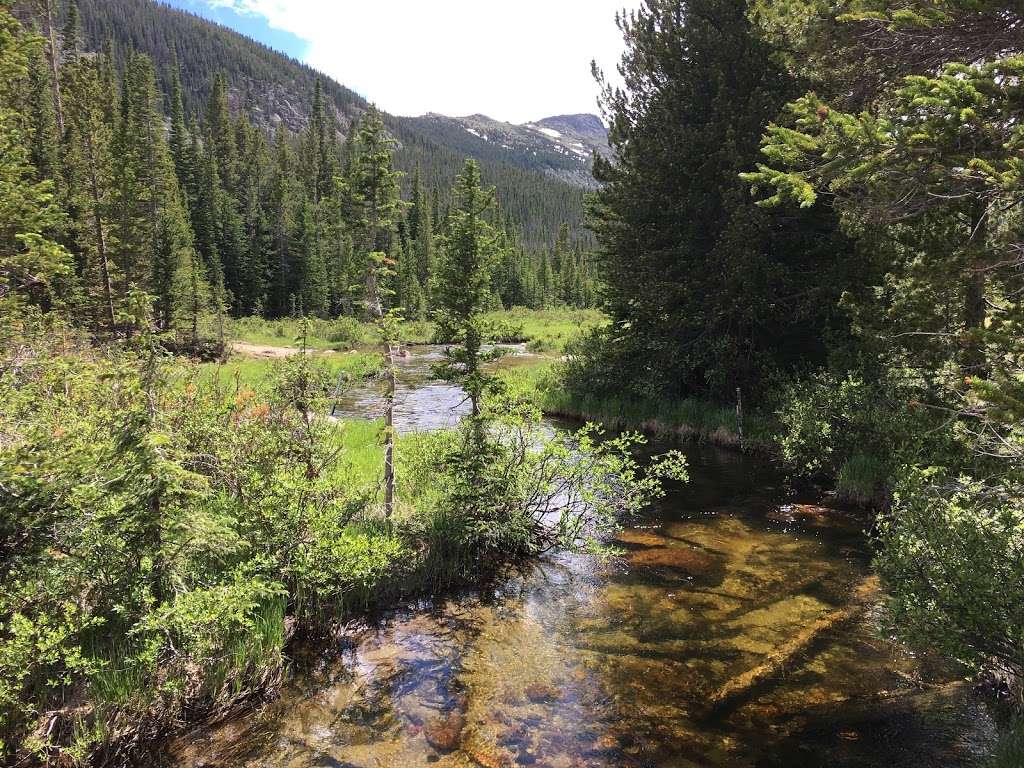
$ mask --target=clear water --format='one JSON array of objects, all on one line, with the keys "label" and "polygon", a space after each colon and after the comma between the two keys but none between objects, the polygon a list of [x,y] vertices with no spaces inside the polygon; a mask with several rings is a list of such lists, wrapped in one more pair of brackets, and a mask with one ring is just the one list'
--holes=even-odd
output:
[{"label": "clear water", "polygon": [[[761,662],[802,628],[844,605],[867,572],[868,555],[857,518],[795,498],[771,466],[734,453],[693,446],[688,451],[691,480],[620,535],[625,556],[609,561],[563,553],[488,587],[440,601],[408,605],[350,628],[335,648],[295,660],[296,673],[279,700],[251,716],[204,730],[172,745],[169,764],[241,768],[475,766],[686,768],[697,766],[777,767],[802,766],[970,766],[995,737],[992,720],[953,671],[917,658],[881,636],[876,605],[853,621],[822,634],[806,654],[727,711],[711,715],[706,705],[710,692]],[[437,350],[422,350],[403,374],[399,428],[431,428],[458,412],[459,392],[430,381],[424,370]],[[372,410],[372,392],[355,393],[346,408]]]}]

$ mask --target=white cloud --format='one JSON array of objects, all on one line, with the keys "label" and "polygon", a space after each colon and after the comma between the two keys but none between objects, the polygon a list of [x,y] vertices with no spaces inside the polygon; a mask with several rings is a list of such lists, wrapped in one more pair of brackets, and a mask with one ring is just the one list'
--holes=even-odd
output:
[{"label": "white cloud", "polygon": [[431,111],[454,115],[480,113],[516,123],[556,114],[596,111],[597,88],[590,74],[591,59],[613,74],[624,44],[613,19],[617,10],[636,7],[640,0],[521,0],[514,2],[491,0],[237,0],[205,0],[209,3],[264,17],[270,26],[289,32],[309,42],[305,61],[395,114],[416,115]]}]

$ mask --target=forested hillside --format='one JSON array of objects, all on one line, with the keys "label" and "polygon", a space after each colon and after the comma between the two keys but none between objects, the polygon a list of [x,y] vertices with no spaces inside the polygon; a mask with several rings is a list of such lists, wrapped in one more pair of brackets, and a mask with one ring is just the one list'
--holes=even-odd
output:
[{"label": "forested hillside", "polygon": [[[78,256],[72,273],[50,283],[51,299],[65,302],[75,315],[108,332],[124,327],[136,294],[154,297],[159,328],[197,344],[201,316],[364,316],[361,258],[353,254],[353,235],[361,227],[352,172],[354,128],[366,124],[386,126],[387,117],[332,82],[325,85],[310,70],[190,16],[135,1],[86,5],[95,35],[115,32],[120,43],[92,51],[79,31],[78,5],[66,5],[61,17],[30,4],[21,7],[26,24],[53,32],[32,62],[24,98],[32,158],[39,182],[53,184],[57,239]],[[597,291],[581,243],[572,241],[573,198],[561,194],[570,188],[538,173],[492,164],[502,184],[490,215],[500,234],[490,291],[492,306],[592,306]],[[390,254],[393,267],[385,280],[388,308],[401,309],[407,319],[424,318],[430,309],[435,253],[448,228],[449,191],[438,184],[458,166],[454,156],[400,127],[387,139],[389,157],[415,163],[405,178],[406,192],[391,229],[379,233],[379,247]],[[528,247],[514,212],[527,216],[536,239],[547,225],[537,205],[556,217],[542,247]],[[173,55],[179,40],[190,57],[191,95],[177,69],[187,59]],[[141,48],[147,45],[169,60],[160,68]],[[103,26],[96,20],[117,18],[125,22]],[[279,68],[290,76],[283,81],[272,79]],[[189,109],[206,92],[206,101],[192,113]]]},{"label": "forested hillside", "polygon": [[[282,122],[293,132],[305,131],[312,116],[314,84],[321,79],[326,117],[341,139],[348,134],[353,121],[368,107],[365,99],[307,66],[219,25],[150,0],[83,0],[79,3],[84,50],[99,51],[112,40],[115,54],[123,59],[131,49],[148,55],[155,64],[158,83],[169,113],[172,71],[177,58],[185,114],[201,118],[212,92],[215,74],[226,75],[228,101],[233,110],[244,112],[252,123],[270,133]],[[532,249],[549,247],[561,222],[568,222],[574,238],[590,238],[581,226],[583,193],[579,183],[569,185],[544,173],[524,155],[504,158],[482,148],[445,140],[450,138],[412,119],[384,115],[385,123],[398,142],[395,165],[407,174],[403,187],[409,195],[412,171],[419,167],[425,187],[442,197],[442,206],[466,155],[480,161],[484,183],[495,185],[504,210],[522,233],[524,243]],[[58,12],[57,27],[64,22]]]}]

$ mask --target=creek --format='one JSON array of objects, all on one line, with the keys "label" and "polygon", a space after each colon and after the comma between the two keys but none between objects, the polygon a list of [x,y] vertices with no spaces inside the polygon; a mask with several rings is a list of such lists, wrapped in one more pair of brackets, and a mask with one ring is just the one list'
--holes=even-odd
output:
[{"label": "creek", "polygon": [[[332,652],[300,657],[280,699],[251,715],[191,733],[171,746],[169,765],[238,768],[483,766],[694,768],[698,766],[768,768],[807,766],[857,768],[975,766],[997,736],[993,718],[955,669],[936,660],[916,656],[883,635],[881,595],[874,591],[848,619],[825,628],[783,668],[717,711],[707,707],[714,692],[758,666],[813,624],[844,609],[867,581],[870,557],[861,517],[790,488],[778,470],[765,461],[707,446],[685,446],[691,480],[669,494],[618,536],[624,556],[608,560],[565,552],[546,558],[492,585],[440,599],[413,602],[350,626]],[[453,424],[464,406],[459,389],[432,380],[429,367],[441,354],[436,347],[420,347],[403,359],[395,422],[403,430],[433,429]],[[380,399],[373,385],[347,392],[337,411],[344,418],[376,415]],[[531,357],[516,347],[502,365],[528,364]]]}]

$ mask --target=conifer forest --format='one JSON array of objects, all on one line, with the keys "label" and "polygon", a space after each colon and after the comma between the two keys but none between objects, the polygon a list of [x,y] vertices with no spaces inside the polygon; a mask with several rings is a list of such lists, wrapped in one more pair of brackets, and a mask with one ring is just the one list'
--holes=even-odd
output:
[{"label": "conifer forest", "polygon": [[[322,72],[210,18],[252,21],[274,4],[249,0],[0,0],[0,766],[213,768],[545,766],[549,768],[1024,767],[1024,7],[1020,0],[629,0],[611,14],[584,0],[563,0],[622,41],[611,67],[591,62],[593,111],[512,123],[479,114],[399,116]],[[441,47],[452,33],[496,39],[503,14],[538,14],[534,4],[462,14],[457,3],[438,2],[434,21],[416,34]],[[522,40],[523,62],[462,60],[461,68],[521,70],[525,92],[556,87],[557,70],[534,83],[525,60],[560,52]],[[381,69],[445,66],[379,39]],[[436,75],[437,98],[471,88],[459,72]]]}]

